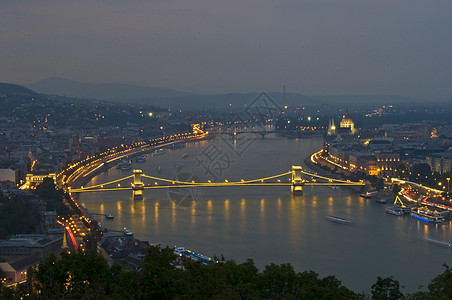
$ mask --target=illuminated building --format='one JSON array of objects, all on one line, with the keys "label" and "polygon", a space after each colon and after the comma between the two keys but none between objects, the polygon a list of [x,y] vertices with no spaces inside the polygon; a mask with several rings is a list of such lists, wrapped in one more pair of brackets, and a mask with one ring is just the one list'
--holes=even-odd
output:
[{"label": "illuminated building", "polygon": [[32,188],[33,188],[42,183],[44,179],[45,178],[49,177],[53,179],[55,184],[56,184],[56,175],[55,173],[39,172],[33,172],[35,173],[30,173],[26,175],[26,183],[27,187]]},{"label": "illuminated building", "polygon": [[436,172],[440,174],[446,173],[452,171],[452,153],[435,153],[426,157],[426,160],[430,167],[432,171]]},{"label": "illuminated building", "polygon": [[331,119],[329,122],[328,130],[327,135],[336,135],[336,127],[334,121],[334,119]]},{"label": "illuminated building", "polygon": [[355,127],[354,122],[349,115],[348,112],[343,116],[343,118],[340,123],[340,128],[349,129],[350,134],[354,135],[356,132],[356,131]]}]

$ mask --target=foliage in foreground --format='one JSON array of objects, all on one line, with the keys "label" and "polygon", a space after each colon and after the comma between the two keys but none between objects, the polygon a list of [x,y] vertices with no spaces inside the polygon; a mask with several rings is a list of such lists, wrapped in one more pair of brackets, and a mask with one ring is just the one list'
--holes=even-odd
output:
[{"label": "foliage in foreground", "polygon": [[[357,294],[342,285],[340,281],[333,276],[321,278],[314,271],[296,272],[290,264],[268,265],[261,273],[250,259],[240,265],[231,260],[205,266],[200,263],[186,260],[182,269],[172,265],[175,256],[171,248],[149,247],[140,272],[130,271],[119,265],[109,267],[105,259],[94,251],[71,253],[62,253],[60,259],[52,255],[43,260],[38,270],[30,270],[27,282],[14,289],[0,287],[0,299],[7,299],[99,299],[368,299],[368,295]],[[399,283],[392,278],[378,278],[371,291],[372,299],[452,299],[452,270],[446,265],[445,273],[439,275],[429,284],[427,292],[420,291],[414,294],[404,296],[400,291]]]}]

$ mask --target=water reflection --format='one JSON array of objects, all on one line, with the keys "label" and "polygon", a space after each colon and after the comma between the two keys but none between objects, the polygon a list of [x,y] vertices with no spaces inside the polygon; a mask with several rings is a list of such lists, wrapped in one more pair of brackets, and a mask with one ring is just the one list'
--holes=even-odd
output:
[{"label": "water reflection", "polygon": [[317,207],[317,196],[313,196],[312,201],[312,207],[315,208]]},{"label": "water reflection", "polygon": [[122,201],[117,201],[117,211],[118,217],[122,217]]},{"label": "water reflection", "polygon": [[334,199],[331,195],[328,199],[328,215],[333,215],[334,213]]},{"label": "water reflection", "polygon": [[176,230],[176,216],[177,218],[176,211],[176,206],[175,202],[171,202],[171,206],[172,208],[171,212],[172,216],[172,227],[174,233]]},{"label": "water reflection", "polygon": [[260,222],[260,231],[263,236],[266,232],[266,223],[265,206],[265,200],[263,197],[260,201],[260,218],[259,216]]},{"label": "water reflection", "polygon": [[241,230],[245,231],[246,229],[246,221],[247,223],[246,216],[246,200],[243,198],[242,197],[240,204],[240,218]]},{"label": "water reflection", "polygon": [[196,203],[197,202],[193,201],[191,207],[191,223],[192,229],[194,229],[196,224]]},{"label": "water reflection", "polygon": [[229,212],[230,206],[229,199],[226,199],[224,202],[224,217],[226,222],[229,223],[229,218],[230,210]]},{"label": "water reflection", "polygon": [[212,200],[209,199],[207,202],[207,211],[208,221],[208,225],[211,226],[212,224]]},{"label": "water reflection", "polygon": [[146,210],[145,201],[140,201],[142,202],[137,202],[139,203],[141,207],[141,212],[143,225],[145,223],[146,215]]},{"label": "water reflection", "polygon": [[[124,197],[125,193],[115,192],[106,194],[80,193],[80,202],[92,212],[115,213],[115,219],[111,223],[112,228],[130,227],[139,239],[171,245],[177,244],[196,249],[209,255],[221,254],[241,262],[250,257],[254,258],[259,268],[272,262],[279,263],[290,262],[297,271],[314,270],[324,276],[334,274],[346,285],[358,291],[369,289],[377,276],[393,276],[407,286],[407,291],[414,291],[418,284],[425,284],[431,278],[443,271],[441,264],[452,260],[452,251],[424,242],[424,237],[452,241],[451,221],[445,222],[445,226],[429,225],[407,217],[397,217],[385,214],[384,208],[373,201],[361,199],[357,193],[342,188],[333,194],[330,189],[322,187],[305,187],[304,196],[291,196],[289,190],[281,187],[257,188],[228,188],[205,191],[210,194],[202,205],[195,207],[178,207],[176,203],[163,201],[152,203],[137,202],[133,212],[129,211],[130,196]],[[257,139],[242,157],[233,157],[238,161],[225,172],[225,179],[257,178],[283,173],[323,145],[322,139],[284,139],[269,135],[262,139]],[[155,172],[160,164],[163,169],[162,177],[170,178],[177,162],[183,165],[183,171],[203,176],[204,170],[197,166],[195,158],[212,140],[188,144],[184,150],[169,150],[163,155],[154,158],[139,166],[146,173]],[[99,174],[93,182],[106,182],[123,177],[125,173],[114,168],[108,172]],[[324,215],[335,214],[352,219],[352,225],[348,226],[326,221]],[[422,276],[409,271],[414,260],[418,269],[423,270]],[[163,199],[164,195],[156,190],[154,199]],[[190,153],[188,157],[181,159],[183,153]],[[284,155],[274,155],[284,149]]]}]

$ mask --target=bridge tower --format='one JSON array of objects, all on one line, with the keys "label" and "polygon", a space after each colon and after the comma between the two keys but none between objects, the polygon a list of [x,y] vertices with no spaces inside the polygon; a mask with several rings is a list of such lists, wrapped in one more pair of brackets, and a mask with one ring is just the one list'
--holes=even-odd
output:
[{"label": "bridge tower", "polygon": [[302,195],[303,193],[303,188],[304,182],[302,178],[302,172],[301,174],[302,168],[301,166],[292,166],[292,180],[291,191],[293,195]]},{"label": "bridge tower", "polygon": [[141,180],[141,178],[142,170],[133,170],[133,174],[134,176],[132,185],[133,197],[134,200],[141,200],[143,197],[143,190],[144,184]]}]

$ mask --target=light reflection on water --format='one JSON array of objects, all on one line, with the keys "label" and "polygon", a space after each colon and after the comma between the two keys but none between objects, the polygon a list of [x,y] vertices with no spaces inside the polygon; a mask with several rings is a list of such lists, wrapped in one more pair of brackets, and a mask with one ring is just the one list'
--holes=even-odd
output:
[{"label": "light reflection on water", "polygon": [[[144,190],[144,200],[132,201],[131,191],[80,194],[80,202],[93,213],[111,213],[115,215],[114,221],[102,220],[103,227],[120,230],[125,227],[133,231],[137,238],[164,245],[181,245],[211,256],[223,254],[240,262],[252,257],[259,268],[270,263],[291,263],[297,271],[313,270],[324,276],[334,274],[347,286],[358,291],[369,290],[377,276],[393,276],[412,292],[420,285],[427,285],[431,278],[443,271],[441,265],[445,263],[452,264],[452,250],[425,242],[428,237],[452,242],[451,223],[447,222],[443,225],[426,224],[407,217],[397,217],[383,213],[385,206],[372,200],[360,198],[357,193],[348,188],[304,187],[304,196],[291,196],[289,187],[245,187],[241,188],[214,188],[204,189],[202,198],[180,204],[168,200],[167,190]],[[235,161],[219,180],[236,180],[258,178],[285,172],[322,146],[321,139],[294,140],[267,136],[258,140],[240,157],[234,157]],[[141,168],[145,174],[171,178],[176,174],[176,163],[183,166],[180,172],[190,172],[205,181],[204,170],[197,166],[194,157],[213,141],[201,141],[156,157],[148,156],[146,163],[134,164],[134,168]],[[130,173],[113,168],[94,178],[88,185],[106,182],[130,175]],[[333,223],[326,220],[326,215],[336,215],[352,220],[350,225]],[[188,158],[180,158],[183,153],[190,153]],[[159,166],[163,168],[162,174],[156,173]],[[414,266],[423,272],[412,272]]]}]

